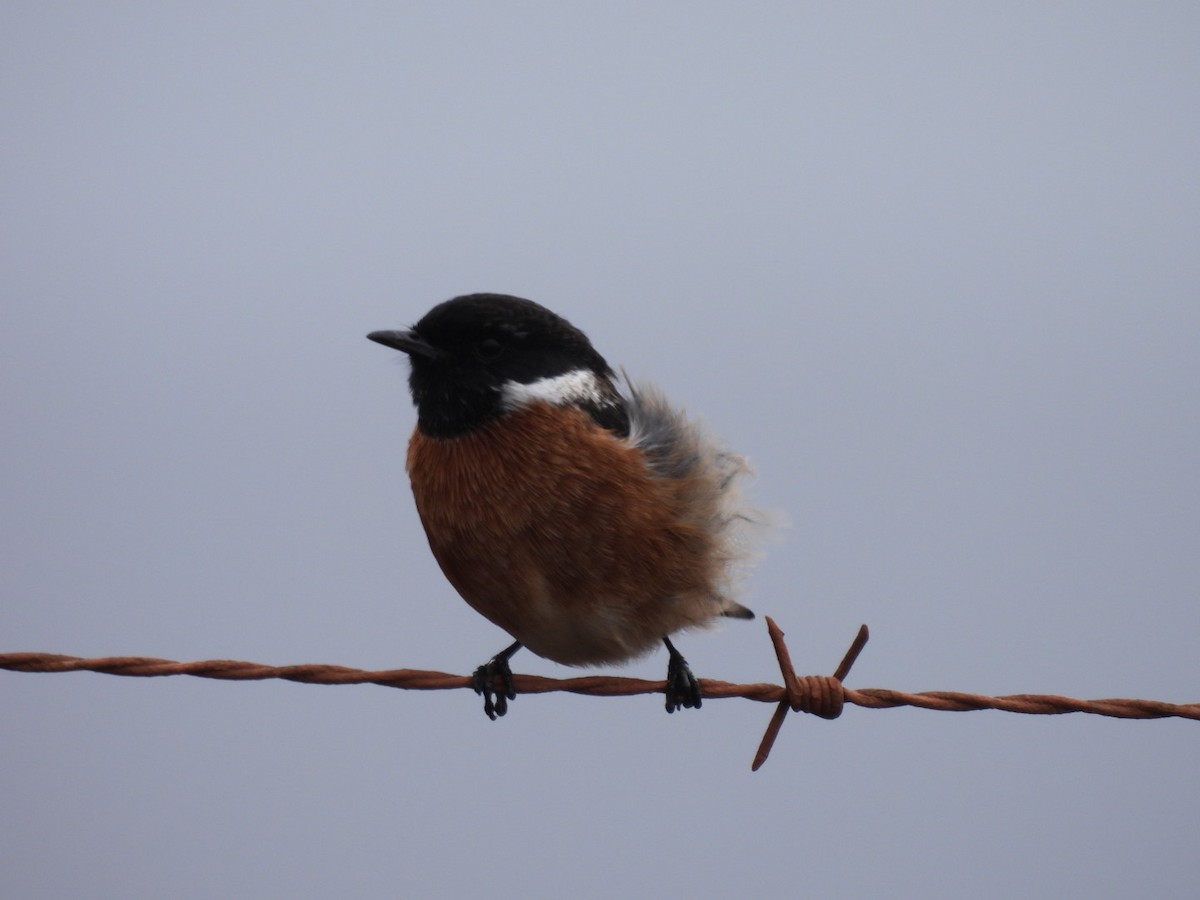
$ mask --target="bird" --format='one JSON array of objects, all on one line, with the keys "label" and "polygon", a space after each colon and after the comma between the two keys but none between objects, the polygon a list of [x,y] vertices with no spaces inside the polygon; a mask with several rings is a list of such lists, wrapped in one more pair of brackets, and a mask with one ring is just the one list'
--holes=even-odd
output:
[{"label": "bird", "polygon": [[735,582],[752,556],[745,528],[760,521],[741,493],[750,466],[653,387],[616,374],[579,328],[537,302],[504,294],[474,293],[439,302],[409,329],[372,331],[369,340],[407,354],[416,425],[408,444],[406,465],[417,510],[432,553],[448,581],[472,608],[510,635],[515,641],[474,670],[471,683],[490,720],[505,715],[516,695],[509,660],[521,648],[563,665],[592,667],[625,663],[664,646],[668,654],[665,700],[666,712],[702,706],[700,683],[670,637],[679,631],[709,626],[719,618],[752,619],[755,614],[733,598]]}]

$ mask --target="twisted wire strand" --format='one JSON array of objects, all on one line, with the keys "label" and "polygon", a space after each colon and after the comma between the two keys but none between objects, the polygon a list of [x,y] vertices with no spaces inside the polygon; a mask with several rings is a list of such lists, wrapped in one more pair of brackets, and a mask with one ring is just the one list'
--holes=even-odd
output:
[{"label": "twisted wire strand", "polygon": [[[739,698],[778,705],[752,764],[755,770],[765,762],[788,710],[802,711],[828,719],[837,718],[846,703],[873,710],[906,706],[942,711],[994,710],[1039,715],[1086,713],[1126,719],[1182,718],[1200,721],[1200,703],[1175,704],[1151,700],[1119,698],[1084,700],[1054,695],[1030,694],[991,696],[960,692],[936,691],[913,693],[884,689],[850,689],[841,684],[869,638],[864,625],[834,675],[796,676],[780,628],[767,616],[768,630],[781,668],[784,684],[758,683],[739,684],[710,679],[699,679],[703,699]],[[179,675],[234,681],[278,679],[301,683],[327,685],[370,684],[412,690],[447,690],[473,688],[472,677],[435,671],[408,669],[368,670],[325,664],[274,666],[235,660],[209,660],[184,662],[148,657],[115,657],[85,658],[51,653],[21,652],[0,654],[0,670],[34,673],[85,671],[132,677],[161,677]],[[520,695],[559,692],[608,697],[663,693],[665,682],[614,676],[589,676],[564,679],[515,674],[512,685]]]}]

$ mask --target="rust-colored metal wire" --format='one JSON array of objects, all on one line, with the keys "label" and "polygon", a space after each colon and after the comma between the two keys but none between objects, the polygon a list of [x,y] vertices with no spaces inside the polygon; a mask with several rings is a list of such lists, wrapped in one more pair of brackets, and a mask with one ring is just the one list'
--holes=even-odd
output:
[{"label": "rust-colored metal wire", "polygon": [[[1143,719],[1174,717],[1200,720],[1200,703],[1179,704],[1133,699],[1080,700],[1061,696],[1024,694],[995,697],[957,692],[908,693],[884,689],[853,690],[842,684],[869,637],[864,624],[833,676],[796,676],[782,632],[770,617],[765,618],[784,681],[783,686],[766,683],[738,684],[709,679],[699,679],[703,699],[740,698],[778,704],[751,767],[756,770],[766,761],[788,711],[806,712],[827,719],[837,718],[846,704],[875,709],[909,706],[946,711],[994,709],[1018,713],[1048,715],[1081,712],[1120,718]],[[472,688],[472,677],[425,670],[401,669],[371,671],[326,664],[275,666],[229,660],[182,662],[144,657],[83,658],[56,654],[27,652],[0,654],[0,669],[23,672],[54,672],[87,671],[126,676],[147,677],[182,675],[233,681],[280,679],[314,685],[373,684],[404,689],[437,690]],[[514,674],[513,687],[521,694],[564,692],[597,696],[625,696],[664,692],[664,682],[613,676],[592,676],[562,679]]]}]

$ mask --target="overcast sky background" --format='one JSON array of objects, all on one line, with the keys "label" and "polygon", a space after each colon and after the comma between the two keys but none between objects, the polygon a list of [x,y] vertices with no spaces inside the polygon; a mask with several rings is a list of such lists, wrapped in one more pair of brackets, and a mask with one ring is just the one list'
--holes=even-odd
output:
[{"label": "overcast sky background", "polygon": [[[364,340],[368,330],[408,325],[441,299],[481,289],[530,296],[572,319],[612,362],[659,384],[755,461],[757,501],[791,519],[748,584],[745,603],[783,626],[800,672],[831,672],[862,621],[873,630],[850,686],[1200,701],[1200,7],[1193,3],[851,4],[6,3],[0,10],[0,650],[428,668],[465,674],[509,640],[456,597],[429,554],[402,467],[413,420],[401,356]],[[790,717],[765,769],[748,771],[770,707],[731,699],[667,717],[658,698],[518,697],[506,720],[487,722],[473,693],[0,672],[0,895],[13,898],[220,897],[1194,897],[1200,894],[1200,723],[849,708],[836,723]],[[700,676],[737,681],[779,680],[762,618],[678,641]],[[567,677],[575,672],[521,653],[515,670]],[[661,679],[664,653],[622,671]]]}]

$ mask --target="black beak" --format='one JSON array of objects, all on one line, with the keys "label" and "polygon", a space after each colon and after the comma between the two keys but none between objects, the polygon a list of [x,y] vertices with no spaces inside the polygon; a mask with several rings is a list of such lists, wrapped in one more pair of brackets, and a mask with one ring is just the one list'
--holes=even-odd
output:
[{"label": "black beak", "polygon": [[367,335],[368,339],[411,355],[420,356],[432,359],[444,355],[441,351],[420,338],[412,331],[383,330],[373,332]]}]

